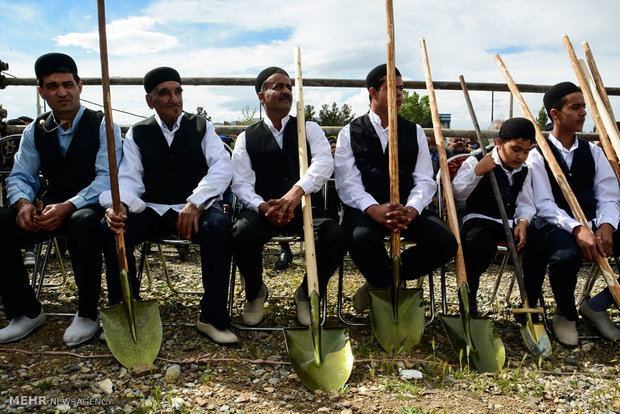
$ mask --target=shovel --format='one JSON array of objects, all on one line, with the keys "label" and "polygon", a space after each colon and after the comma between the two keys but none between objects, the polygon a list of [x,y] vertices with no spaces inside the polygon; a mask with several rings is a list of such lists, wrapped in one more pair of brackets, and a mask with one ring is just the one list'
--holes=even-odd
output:
[{"label": "shovel", "polygon": [[[496,178],[494,173],[489,173],[489,176],[500,215],[503,223],[506,239],[513,264],[523,304],[522,308],[513,309],[513,313],[523,313],[526,317],[526,324],[520,327],[520,331],[525,344],[527,348],[533,355],[547,357],[551,354],[551,344],[548,336],[542,323],[533,323],[532,318],[532,313],[544,313],[542,308],[531,309],[524,285],[523,271],[518,256],[511,229],[509,225],[506,211],[503,202]],[[483,156],[487,153],[486,148],[486,144],[482,136],[475,112],[468,91],[468,89],[462,74],[459,78],[464,95]]]},{"label": "shovel", "polygon": [[456,239],[458,247],[455,259],[455,265],[457,285],[457,292],[459,300],[459,316],[441,315],[440,319],[448,337],[459,358],[474,366],[480,372],[495,372],[501,370],[505,361],[505,349],[493,322],[490,318],[476,317],[471,317],[469,309],[469,293],[465,269],[464,258],[461,244],[455,205],[450,179],[444,142],[430,69],[425,40],[423,37],[420,42],[425,73],[425,79],[431,108],[435,139],[439,156],[442,184],[444,192],[448,216],[448,224]]},{"label": "shovel", "polygon": [[[390,252],[392,259],[392,279],[391,286],[387,289],[369,289],[369,302],[371,322],[374,335],[382,348],[392,356],[411,349],[419,343],[425,327],[424,322],[423,289],[402,289],[400,274],[401,267],[400,254],[400,232],[392,231],[390,235]],[[386,0],[387,31],[388,40],[387,49],[387,78],[389,138],[388,142],[390,186],[390,203],[400,203],[399,191],[398,158],[397,114],[396,105],[395,52],[393,8],[391,0]]]},{"label": "shovel", "polygon": [[[587,219],[562,170],[558,164],[549,146],[519,90],[499,55],[495,55],[494,59],[501,71],[512,94],[518,101],[525,117],[534,123],[537,143],[555,178],[573,214],[573,217],[581,223],[588,231],[592,232],[591,228]],[[604,279],[608,286],[617,306],[620,306],[620,285],[616,279],[609,263],[606,258],[597,253],[595,256],[595,262],[599,267]],[[572,50],[572,46],[566,36],[565,44],[568,49]]]},{"label": "shovel", "polygon": [[[117,360],[124,366],[130,369],[137,364],[152,365],[158,354],[162,340],[162,329],[157,300],[134,300],[128,278],[128,270],[123,231],[116,236],[116,246],[119,263],[121,291],[123,299],[121,303],[102,310],[101,317],[108,347]],[[105,5],[104,0],[98,0],[98,19],[102,73],[103,97],[111,189],[114,211],[118,214],[121,208],[113,126],[107,51],[107,42],[105,22]]]},{"label": "shovel", "polygon": [[[342,388],[351,374],[354,358],[352,352],[348,331],[344,328],[323,328],[320,324],[320,300],[312,218],[310,194],[305,194],[302,199],[303,224],[306,258],[308,291],[311,313],[311,327],[284,330],[287,349],[293,369],[305,386],[311,390],[335,391]],[[296,47],[295,51],[296,69],[296,76],[295,83],[297,95],[296,103],[300,177],[304,175],[308,167],[305,128],[300,50]]]}]

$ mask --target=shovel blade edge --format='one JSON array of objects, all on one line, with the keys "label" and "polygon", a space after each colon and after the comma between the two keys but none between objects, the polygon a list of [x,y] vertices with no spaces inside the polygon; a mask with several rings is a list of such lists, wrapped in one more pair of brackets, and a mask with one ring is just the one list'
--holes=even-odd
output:
[{"label": "shovel blade edge", "polygon": [[293,369],[303,384],[312,391],[319,389],[325,391],[335,391],[342,388],[350,376],[354,361],[348,331],[344,328],[319,328],[321,364],[317,362],[315,357],[313,336],[310,328],[296,328],[284,330],[288,355]]},{"label": "shovel blade edge", "polygon": [[[469,344],[466,333],[463,328],[463,322],[461,316],[451,316],[441,315],[440,319],[450,342],[457,355],[462,357],[462,362],[467,365],[473,366],[478,372],[495,372],[499,371],[503,368],[505,361],[505,350],[504,346],[492,320],[488,318],[483,318],[475,317],[470,319],[470,327],[473,344]],[[467,357],[468,347],[469,349],[469,360]]]},{"label": "shovel blade edge", "polygon": [[370,314],[373,333],[382,348],[392,356],[410,350],[419,343],[424,331],[425,315],[422,289],[402,289],[398,289],[398,322],[394,321],[394,310],[391,295],[391,289],[369,289]]},{"label": "shovel blade edge", "polygon": [[116,359],[129,370],[136,364],[151,365],[157,357],[162,341],[162,329],[157,300],[134,301],[137,343],[133,341],[125,309],[121,303],[101,311],[101,317],[108,347]]}]

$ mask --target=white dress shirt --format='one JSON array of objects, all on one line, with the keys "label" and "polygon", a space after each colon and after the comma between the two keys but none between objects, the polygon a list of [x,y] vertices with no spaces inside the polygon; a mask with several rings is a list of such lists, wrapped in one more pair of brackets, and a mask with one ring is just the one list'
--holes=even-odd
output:
[{"label": "white dress shirt", "polygon": [[[222,193],[227,189],[232,177],[232,167],[229,155],[211,123],[206,121],[206,131],[201,143],[201,147],[207,162],[208,172],[200,181],[186,201],[197,207],[206,209],[221,198]],[[177,212],[181,211],[186,204],[168,205],[146,202],[140,198],[145,191],[143,180],[144,172],[140,150],[133,138],[133,127],[126,134],[123,146],[123,157],[119,170],[119,184],[121,201],[128,206],[129,212],[140,213],[148,206],[161,215],[172,209]],[[184,114],[183,112],[177,119],[171,131],[162,121],[158,115],[154,115],[169,146],[171,146]],[[106,208],[112,206],[111,191],[102,192],[99,200],[101,205]]]},{"label": "white dress shirt", "polygon": [[[470,156],[463,163],[457,173],[452,184],[454,196],[456,200],[464,200],[468,198],[485,175],[477,176],[474,170],[479,161],[475,156]],[[514,218],[514,223],[518,224],[519,219],[525,219],[528,224],[531,223],[536,211],[534,204],[531,173],[529,167],[527,174],[516,200],[516,206]],[[510,170],[504,169],[497,147],[494,147],[491,154],[497,168],[501,168],[508,178],[509,185],[513,185],[514,181],[514,175],[522,170],[523,166]],[[496,218],[477,213],[471,213],[463,216],[463,222],[473,218],[481,218],[494,221],[502,224],[501,218]],[[513,222],[509,222],[512,226]]]},{"label": "white dress shirt", "polygon": [[[568,215],[564,210],[559,208],[555,202],[542,154],[536,150],[530,152],[528,163],[531,167],[534,196],[538,219],[536,223],[537,228],[541,228],[546,224],[551,224],[571,233],[575,227],[581,225],[578,221]],[[594,195],[597,202],[596,216],[592,223],[598,227],[605,223],[609,223],[616,230],[620,219],[620,191],[617,179],[601,148],[589,142],[595,166],[594,183]],[[578,142],[576,138],[570,149],[566,149],[556,137],[550,132],[549,141],[560,151],[569,169],[572,164],[574,152],[578,147]]]},{"label": "white dress shirt", "polygon": [[[337,142],[335,157],[335,175],[336,189],[342,202],[351,207],[364,211],[371,205],[379,204],[371,194],[366,191],[362,181],[362,175],[357,166],[351,145],[350,125],[346,125],[340,132]],[[413,207],[420,213],[431,201],[437,189],[433,176],[433,168],[426,138],[423,129],[416,124],[416,135],[418,147],[418,153],[415,168],[412,174],[414,181],[414,186],[407,198],[406,207]],[[371,110],[368,116],[380,140],[384,154],[388,145],[389,133],[389,127],[382,128],[380,117]]]},{"label": "white dress shirt", "polygon": [[[311,163],[305,173],[295,185],[301,187],[306,195],[319,191],[331,176],[334,168],[330,145],[323,131],[317,123],[310,121],[306,121],[306,138],[309,145],[312,158]],[[255,190],[256,174],[252,167],[251,160],[246,145],[246,136],[244,131],[237,138],[232,156],[232,163],[234,172],[232,183],[232,191],[237,196],[244,206],[258,213],[258,206],[265,201]],[[272,122],[267,116],[263,121],[272,133],[279,147],[283,148],[283,139],[285,127],[290,119],[290,114],[281,120],[282,125],[279,131],[273,126]]]}]

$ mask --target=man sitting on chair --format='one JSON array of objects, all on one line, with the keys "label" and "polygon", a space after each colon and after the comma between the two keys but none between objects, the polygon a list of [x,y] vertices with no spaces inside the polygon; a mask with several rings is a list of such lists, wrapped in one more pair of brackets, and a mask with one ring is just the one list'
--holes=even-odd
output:
[{"label": "man sitting on chair", "polygon": [[[248,128],[238,136],[232,157],[234,172],[232,189],[242,202],[244,207],[233,228],[233,253],[239,269],[245,280],[246,302],[243,318],[245,324],[252,326],[259,324],[264,315],[264,304],[267,298],[267,289],[262,280],[262,252],[264,244],[277,234],[302,234],[303,225],[300,202],[304,194],[319,193],[333,172],[333,162],[329,144],[321,128],[314,122],[305,122],[309,160],[309,167],[303,177],[299,177],[299,166],[296,118],[289,115],[293,101],[291,80],[283,68],[271,67],[260,72],[255,83],[255,90],[265,111],[266,118]],[[327,218],[321,203],[313,196],[312,206],[320,295],[324,294],[329,278],[338,267],[345,253],[343,231],[334,220]],[[307,284],[304,280],[294,294],[298,320],[303,325],[310,325],[310,317]]]},{"label": "man sitting on chair", "polygon": [[[34,65],[40,93],[53,111],[41,115],[25,129],[11,174],[6,182],[11,208],[0,210],[0,293],[10,324],[0,331],[0,343],[19,341],[32,333],[45,322],[45,314],[29,282],[27,272],[22,262],[20,246],[23,242],[37,243],[58,235],[66,236],[79,295],[78,310],[71,324],[62,336],[67,346],[76,346],[93,338],[100,328],[97,309],[101,283],[101,250],[98,225],[104,213],[97,202],[100,192],[109,189],[109,175],[105,126],[102,113],[87,109],[79,103],[82,86],[74,59],[62,53],[49,53],[38,58]],[[39,175],[40,171],[48,181],[47,191],[42,197],[44,208],[39,212],[33,203],[40,188]],[[118,160],[121,153],[120,128],[115,126],[114,131]]]},{"label": "man sitting on chair", "polygon": [[[133,295],[138,298],[139,288],[137,281],[133,248],[139,243],[169,234],[177,234],[200,245],[202,276],[204,294],[200,303],[201,313],[196,323],[197,329],[219,344],[237,343],[237,336],[229,330],[230,323],[226,305],[230,264],[231,220],[221,209],[219,203],[232,178],[230,157],[212,124],[203,117],[183,113],[181,78],[177,71],[168,67],[159,67],[148,72],[144,78],[147,105],[156,111],[155,115],[134,125],[127,133],[123,147],[124,156],[119,169],[119,182],[122,207],[118,216],[111,207],[106,210],[104,226],[108,226],[112,231],[105,231],[104,248],[109,300],[112,305],[121,302],[119,271],[113,233],[125,230],[125,242]],[[104,192],[100,198],[101,205],[108,208],[112,204],[110,192]]]},{"label": "man sitting on chair", "polygon": [[[390,192],[388,136],[388,110],[387,69],[385,63],[373,69],[366,78],[371,110],[366,115],[357,118],[341,130],[337,143],[335,158],[335,172],[336,188],[344,206],[343,225],[347,241],[347,247],[354,262],[367,281],[354,295],[354,306],[358,314],[369,307],[368,287],[382,288],[389,286],[392,276],[390,259],[384,246],[384,238],[394,231],[399,231],[405,239],[417,243],[401,253],[403,279],[417,278],[444,264],[454,256],[457,248],[456,240],[445,224],[436,216],[425,210],[436,191],[430,154],[424,132],[420,126],[400,116],[397,123],[398,140],[400,203],[390,203]],[[396,110],[402,105],[404,84],[397,68],[396,71]]]}]

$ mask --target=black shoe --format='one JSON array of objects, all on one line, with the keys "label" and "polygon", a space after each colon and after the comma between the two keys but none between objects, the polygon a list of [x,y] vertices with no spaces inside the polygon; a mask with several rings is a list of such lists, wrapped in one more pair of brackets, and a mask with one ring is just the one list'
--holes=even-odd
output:
[{"label": "black shoe", "polygon": [[287,269],[289,265],[292,261],[292,256],[290,248],[288,243],[282,243],[280,246],[281,249],[279,258],[275,265],[276,270],[283,270]]}]

